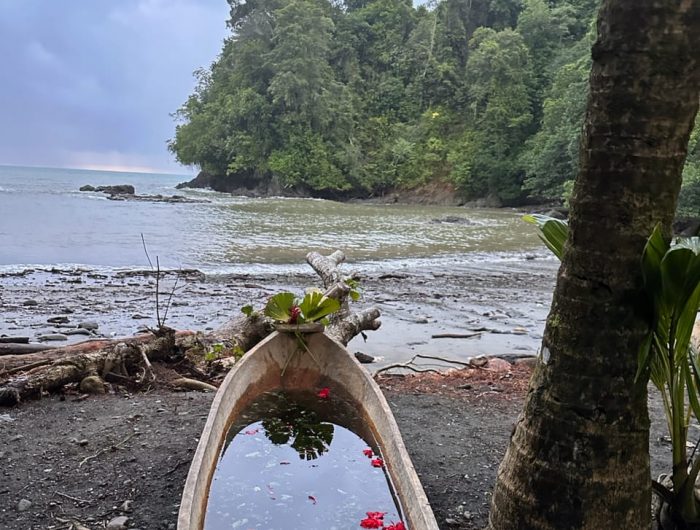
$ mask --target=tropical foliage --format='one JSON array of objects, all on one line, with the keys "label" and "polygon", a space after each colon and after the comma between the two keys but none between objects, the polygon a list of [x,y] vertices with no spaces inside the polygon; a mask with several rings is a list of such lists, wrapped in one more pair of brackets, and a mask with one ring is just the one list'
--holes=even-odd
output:
[{"label": "tropical foliage", "polygon": [[650,308],[651,320],[649,332],[640,352],[638,380],[645,384],[649,378],[660,392],[663,399],[664,409],[672,442],[672,488],[665,488],[657,483],[657,489],[662,491],[669,505],[672,518],[679,522],[695,524],[700,523],[700,504],[695,496],[695,485],[700,469],[700,456],[694,451],[689,458],[687,445],[689,424],[700,419],[700,360],[698,351],[691,345],[691,335],[700,303],[700,238],[679,238],[672,242],[664,238],[658,226],[647,242],[642,259],[644,282]]},{"label": "tropical foliage", "polygon": [[[578,170],[578,146],[584,115],[597,0],[433,0],[416,6],[409,0],[229,0],[231,33],[212,67],[197,72],[198,87],[176,114],[179,122],[169,146],[179,161],[222,178],[229,188],[288,189],[317,196],[334,198],[365,197],[436,182],[455,187],[464,199],[492,197],[494,203],[516,203],[528,200],[560,200],[565,197]],[[700,157],[696,133],[686,168],[681,208],[686,214],[700,211]]]},{"label": "tropical foliage", "polygon": [[[672,471],[670,488],[655,482],[655,489],[663,498],[673,520],[682,528],[689,524],[700,524],[700,503],[695,495],[695,485],[700,473],[700,454],[688,454],[688,432],[691,421],[700,421],[700,354],[691,342],[692,331],[700,305],[700,238],[677,238],[673,241],[663,236],[660,226],[657,226],[647,241],[640,263],[642,269],[649,321],[649,329],[639,353],[637,381],[644,386],[650,380],[660,392],[672,445]],[[552,252],[561,260],[569,226],[563,221],[540,215],[528,215],[523,219],[537,226],[541,238]]]},{"label": "tropical foliage", "polygon": [[325,318],[340,309],[341,305],[337,299],[325,296],[322,291],[315,289],[309,289],[303,298],[299,300],[292,292],[284,292],[276,294],[269,299],[263,311],[264,315],[280,323],[298,325],[320,321],[325,323]]}]

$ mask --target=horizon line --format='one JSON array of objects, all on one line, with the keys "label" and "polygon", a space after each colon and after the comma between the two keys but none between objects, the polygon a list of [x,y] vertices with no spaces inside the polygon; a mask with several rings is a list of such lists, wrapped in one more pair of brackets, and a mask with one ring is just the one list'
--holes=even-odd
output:
[{"label": "horizon line", "polygon": [[145,166],[92,165],[80,167],[60,166],[34,165],[3,163],[0,162],[0,167],[28,168],[43,169],[60,169],[82,171],[97,171],[102,172],[125,173],[155,174],[183,176],[190,176],[186,173],[177,173]]}]

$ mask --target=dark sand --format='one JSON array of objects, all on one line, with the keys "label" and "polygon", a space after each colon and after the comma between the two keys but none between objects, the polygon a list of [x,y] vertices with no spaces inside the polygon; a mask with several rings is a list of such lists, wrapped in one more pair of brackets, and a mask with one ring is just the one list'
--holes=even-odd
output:
[{"label": "dark sand", "polygon": [[[116,386],[111,394],[81,400],[71,392],[0,411],[0,460],[4,479],[0,485],[0,528],[9,530],[102,528],[117,515],[129,516],[129,529],[175,529],[180,493],[213,395],[171,391],[161,385],[149,392],[132,394]],[[360,350],[384,357],[375,367],[423,353],[463,359],[481,354],[535,354],[551,297],[556,263],[549,261],[524,262],[476,265],[458,270],[407,271],[387,277],[378,274],[364,279],[364,304],[377,304],[383,312],[383,329],[370,335],[366,345],[358,338],[351,345],[351,351]],[[511,374],[482,374],[480,380],[430,376],[384,379],[383,385],[441,528],[483,528],[495,474],[520,409],[528,377],[528,368],[518,365]],[[0,278],[0,333],[35,337],[37,333],[61,332],[45,322],[49,316],[68,315],[71,326],[86,320],[96,321],[102,335],[130,335],[142,324],[154,325],[154,280],[142,274],[99,278],[89,271],[71,273],[36,271]],[[181,279],[169,316],[169,324],[179,328],[209,329],[224,322],[247,302],[261,306],[270,294],[289,287],[299,292],[316,281],[312,275],[302,274],[287,277],[245,276],[204,278],[194,274]],[[652,475],[669,470],[670,456],[660,404],[652,399],[653,428],[651,433]],[[432,334],[448,332],[463,333],[476,328],[489,328],[477,339],[431,339]],[[32,502],[27,511],[17,511],[21,498]],[[166,297],[172,283],[172,276],[160,285]],[[27,300],[35,300],[38,305],[25,305]]]}]

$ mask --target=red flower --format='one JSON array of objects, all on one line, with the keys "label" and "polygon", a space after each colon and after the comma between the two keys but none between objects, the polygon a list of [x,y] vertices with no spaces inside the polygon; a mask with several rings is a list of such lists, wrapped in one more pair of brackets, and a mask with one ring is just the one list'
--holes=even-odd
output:
[{"label": "red flower", "polygon": [[330,394],[330,389],[327,387],[323,387],[317,394],[317,396],[322,399],[328,399]]},{"label": "red flower", "polygon": [[384,463],[382,459],[380,458],[376,458],[371,460],[371,465],[376,468],[380,468],[383,467]]},{"label": "red flower", "polygon": [[362,528],[373,529],[382,528],[383,524],[382,520],[369,517],[364,519],[359,523]]},{"label": "red flower", "polygon": [[296,324],[297,322],[298,317],[301,315],[301,311],[300,307],[296,305],[292,305],[290,309],[290,317],[288,321],[288,323],[292,324]]},{"label": "red flower", "polygon": [[366,512],[368,518],[375,519],[383,520],[384,516],[385,516],[386,512]]},{"label": "red flower", "polygon": [[363,450],[363,454],[367,457],[371,458],[373,455],[374,454],[372,449],[370,448],[366,448],[368,449]]},{"label": "red flower", "polygon": [[383,528],[383,530],[406,530],[404,525],[403,522],[397,522],[399,523],[392,524]]}]

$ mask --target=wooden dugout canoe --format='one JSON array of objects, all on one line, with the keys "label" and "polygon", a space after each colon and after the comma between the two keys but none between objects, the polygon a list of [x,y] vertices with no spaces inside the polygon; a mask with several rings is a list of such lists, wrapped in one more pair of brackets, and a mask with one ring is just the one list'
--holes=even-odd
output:
[{"label": "wooden dugout canoe", "polygon": [[[370,429],[379,447],[396,494],[400,502],[407,527],[412,530],[437,530],[438,526],[429,503],[406,450],[395,420],[386,400],[381,391],[370,375],[344,347],[321,332],[304,334],[304,339],[314,358],[305,351],[300,351],[297,337],[293,333],[275,332],[247,353],[235,366],[227,376],[216,394],[189,471],[182,497],[178,520],[178,530],[202,530],[206,511],[209,487],[229,428],[239,413],[262,393],[279,389],[296,390],[301,389],[312,390],[320,386],[341,387],[362,409],[359,413]],[[282,369],[286,366],[285,373],[282,377]]]}]

